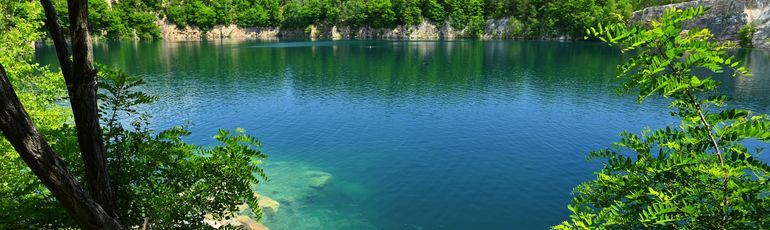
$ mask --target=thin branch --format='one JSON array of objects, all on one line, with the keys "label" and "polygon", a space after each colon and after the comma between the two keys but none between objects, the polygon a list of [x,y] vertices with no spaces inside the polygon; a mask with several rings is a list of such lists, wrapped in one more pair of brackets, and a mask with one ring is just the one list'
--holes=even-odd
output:
[{"label": "thin branch", "polygon": [[68,49],[68,45],[65,36],[64,32],[58,21],[58,16],[52,3],[50,0],[39,0],[45,12],[46,20],[46,24],[49,29],[49,32],[53,41],[62,72],[69,88],[73,86],[70,83],[72,82],[72,63]]},{"label": "thin branch", "polygon": [[721,151],[720,147],[714,135],[712,127],[708,121],[707,121],[703,112],[703,108],[692,93],[690,88],[687,89],[687,94],[689,98],[694,104],[701,121],[707,131],[707,134],[713,147],[715,148],[715,153],[718,157],[720,161],[720,166],[724,172],[723,191],[724,194],[723,199],[723,216],[721,221],[721,225],[724,226],[728,220],[728,216],[726,210],[729,203],[729,197],[728,193],[730,176],[725,166],[724,156]]},{"label": "thin branch", "polygon": [[[706,130],[710,143],[715,150],[715,153],[719,159],[720,163],[720,166],[724,172],[723,183],[723,199],[722,203],[723,205],[722,212],[723,216],[721,222],[721,226],[725,226],[728,220],[728,214],[726,210],[729,203],[729,195],[728,195],[730,175],[725,166],[725,160],[717,140],[715,137],[713,129],[711,125],[707,120],[704,114],[702,106],[692,92],[692,87],[690,85],[686,89],[686,94],[688,98],[693,104],[701,122]],[[671,70],[673,75],[682,80],[682,78],[673,63],[668,63],[668,66]],[[664,60],[667,58],[665,53],[661,49],[660,41],[656,40],[655,44],[659,54]]]}]

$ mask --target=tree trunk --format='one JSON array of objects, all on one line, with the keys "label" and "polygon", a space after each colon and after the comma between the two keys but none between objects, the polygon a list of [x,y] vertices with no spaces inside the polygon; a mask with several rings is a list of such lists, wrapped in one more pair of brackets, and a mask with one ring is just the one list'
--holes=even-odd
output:
[{"label": "tree trunk", "polygon": [[0,129],[4,135],[28,166],[51,192],[67,211],[83,229],[123,229],[118,220],[110,215],[84,191],[82,187],[68,170],[64,163],[43,138],[39,133],[26,112],[11,85],[4,68],[0,63]]},{"label": "tree trunk", "polygon": [[71,33],[72,51],[72,61],[70,61],[64,34],[58,22],[58,18],[50,0],[39,0],[46,13],[46,21],[55,44],[58,57],[67,86],[71,106],[77,131],[79,146],[84,164],[86,180],[90,194],[99,205],[112,217],[118,218],[115,199],[107,167],[107,158],[100,125],[97,101],[97,72],[94,67],[91,40],[88,28],[88,0],[68,0],[68,9]]}]

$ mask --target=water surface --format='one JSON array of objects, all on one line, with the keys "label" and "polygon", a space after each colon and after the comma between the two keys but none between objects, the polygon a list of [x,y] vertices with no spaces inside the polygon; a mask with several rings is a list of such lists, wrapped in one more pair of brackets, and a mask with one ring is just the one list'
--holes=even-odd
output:
[{"label": "water surface", "polygon": [[[262,141],[269,158],[265,168],[272,181],[259,186],[260,192],[282,203],[276,215],[266,215],[264,221],[272,229],[543,229],[565,220],[569,214],[566,208],[572,187],[592,178],[600,163],[583,160],[587,152],[609,146],[623,129],[639,133],[643,127],[659,127],[676,121],[667,115],[667,100],[652,99],[640,105],[630,96],[616,96],[612,90],[620,83],[614,77],[616,65],[623,57],[615,50],[599,43],[580,43],[517,41],[404,42],[400,41],[248,42],[153,42],[96,44],[95,55],[99,62],[119,66],[129,73],[146,77],[148,93],[161,96],[161,101],[145,109],[154,115],[153,124],[158,128],[165,128],[191,121],[193,134],[188,140],[200,144],[215,144],[211,137],[218,128],[244,128]],[[735,98],[734,105],[770,113],[770,52],[763,50],[737,50],[736,54],[754,70],[754,78],[725,79],[722,90]],[[37,56],[45,62],[56,62],[52,50],[42,50]]]}]

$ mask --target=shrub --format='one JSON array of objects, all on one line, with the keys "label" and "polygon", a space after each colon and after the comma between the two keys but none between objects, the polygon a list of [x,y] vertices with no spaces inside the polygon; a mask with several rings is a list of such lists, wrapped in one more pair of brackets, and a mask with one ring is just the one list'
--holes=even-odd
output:
[{"label": "shrub", "polygon": [[623,23],[591,28],[587,33],[633,54],[627,62],[618,66],[619,76],[626,80],[619,92],[637,92],[639,102],[653,95],[659,95],[671,99],[672,116],[682,119],[680,125],[652,130],[646,129],[640,134],[624,133],[614,147],[590,153],[588,159],[605,159],[602,170],[596,173],[597,179],[579,185],[574,191],[577,195],[567,207],[572,213],[569,219],[554,229],[762,229],[770,226],[770,187],[766,185],[770,178],[770,166],[755,157],[762,149],[750,149],[742,145],[749,140],[770,142],[770,120],[766,114],[754,114],[750,111],[724,107],[728,101],[727,96],[717,94],[718,82],[710,77],[714,74],[726,71],[734,76],[747,76],[749,71],[725,51],[731,45],[712,41],[713,35],[707,29],[682,32],[682,22],[703,14],[702,8],[684,10],[668,9],[660,20],[652,21],[652,29],[630,28]]},{"label": "shrub", "polygon": [[739,31],[738,33],[739,41],[739,45],[743,47],[747,47],[749,48],[753,46],[752,41],[754,37],[754,35],[757,31],[756,25],[753,23],[748,23],[742,27]]}]

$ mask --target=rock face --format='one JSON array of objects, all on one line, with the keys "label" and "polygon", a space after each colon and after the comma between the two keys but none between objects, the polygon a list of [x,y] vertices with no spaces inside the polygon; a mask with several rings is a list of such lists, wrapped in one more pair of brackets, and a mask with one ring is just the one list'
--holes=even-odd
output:
[{"label": "rock face", "polygon": [[671,8],[685,9],[686,8],[702,6],[707,9],[704,16],[695,19],[685,23],[685,29],[702,28],[708,28],[714,33],[717,39],[723,41],[738,41],[738,31],[749,23],[753,23],[757,29],[752,42],[757,47],[770,48],[770,13],[770,0],[697,0],[688,2],[652,7],[635,12],[631,18],[632,23],[648,24],[652,20],[661,16],[666,9]]},{"label": "rock face", "polygon": [[[447,24],[439,25],[424,19],[420,24],[409,26],[400,26],[390,29],[377,29],[369,27],[354,28],[347,26],[330,25],[322,23],[309,26],[305,29],[297,28],[262,27],[250,27],[246,28],[235,25],[221,25],[215,26],[206,32],[195,26],[179,27],[163,19],[158,22],[162,36],[165,40],[178,41],[182,40],[221,39],[256,39],[263,40],[286,39],[319,39],[330,40],[353,39],[385,39],[408,40],[430,40],[451,39],[473,37],[467,30],[454,28]],[[482,39],[498,39],[511,37],[512,30],[508,27],[509,19],[487,20]]]},{"label": "rock face", "polygon": [[264,40],[277,39],[280,31],[278,28],[269,27],[265,28],[242,28],[235,25],[217,25],[205,32],[196,26],[188,26],[181,28],[165,20],[161,20],[157,23],[160,28],[162,37],[166,40],[178,41],[182,40],[221,39],[227,38],[238,39],[260,39]]}]

